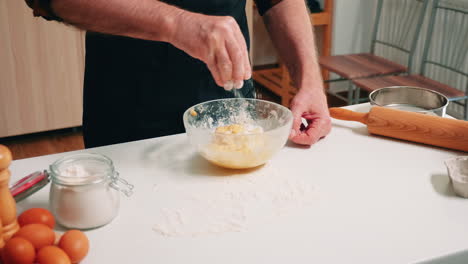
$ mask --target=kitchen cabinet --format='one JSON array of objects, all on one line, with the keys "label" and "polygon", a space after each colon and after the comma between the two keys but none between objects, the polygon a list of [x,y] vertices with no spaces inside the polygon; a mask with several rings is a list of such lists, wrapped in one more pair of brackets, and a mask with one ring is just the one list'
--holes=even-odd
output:
[{"label": "kitchen cabinet", "polygon": [[23,0],[1,0],[0,6],[0,137],[4,137],[77,126],[81,126],[82,106],[82,92],[84,68],[84,33],[70,26],[55,22],[48,22],[41,18],[35,18]]}]

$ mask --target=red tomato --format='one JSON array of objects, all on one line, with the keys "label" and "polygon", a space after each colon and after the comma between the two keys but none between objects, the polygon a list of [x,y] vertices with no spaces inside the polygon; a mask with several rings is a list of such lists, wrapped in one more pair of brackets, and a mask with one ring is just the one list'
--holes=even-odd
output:
[{"label": "red tomato", "polygon": [[47,210],[42,208],[32,208],[23,212],[18,218],[18,222],[20,226],[22,226],[30,224],[44,224],[48,226],[52,229],[54,228],[55,224],[55,220],[53,216],[50,211]]}]

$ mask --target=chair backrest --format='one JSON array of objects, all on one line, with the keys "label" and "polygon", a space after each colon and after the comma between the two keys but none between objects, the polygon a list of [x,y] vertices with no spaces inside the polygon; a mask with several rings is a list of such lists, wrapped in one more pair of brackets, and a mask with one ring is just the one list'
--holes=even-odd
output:
[{"label": "chair backrest", "polygon": [[[410,70],[412,66],[414,53],[428,4],[429,0],[379,0],[377,6],[375,22],[372,36],[371,53],[382,56],[397,62],[404,63]],[[403,62],[399,59],[404,57]]]},{"label": "chair backrest", "polygon": [[445,83],[466,93],[468,92],[468,2],[465,0],[434,0],[426,38],[426,43],[423,53],[421,70],[420,74],[435,80]]}]

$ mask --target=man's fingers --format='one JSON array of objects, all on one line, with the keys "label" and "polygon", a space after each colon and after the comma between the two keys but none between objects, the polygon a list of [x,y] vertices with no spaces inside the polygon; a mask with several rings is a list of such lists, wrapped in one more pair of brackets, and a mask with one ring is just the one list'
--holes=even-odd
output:
[{"label": "man's fingers", "polygon": [[218,70],[218,68],[215,62],[214,61],[212,62],[207,64],[207,66],[211,73],[213,77],[213,78],[218,86],[223,87],[224,85],[223,81],[222,80],[221,76]]},{"label": "man's fingers", "polygon": [[312,131],[310,131],[314,129],[306,128],[306,130],[304,131],[299,131],[297,135],[296,133],[295,136],[291,138],[292,141],[298,144],[305,145],[311,145],[318,141],[319,140],[321,136],[319,136],[317,132]]},{"label": "man's fingers", "polygon": [[309,122],[308,120],[309,124],[304,132],[309,140],[308,143],[311,145],[315,143],[328,133],[327,131],[325,123],[323,119],[317,118],[319,119],[314,119],[310,121]]},{"label": "man's fingers", "polygon": [[297,107],[293,107],[295,108],[292,108],[293,120],[292,128],[289,137],[289,139],[294,141],[294,142],[296,141],[292,140],[301,134],[300,127],[302,123],[302,114],[303,114]]},{"label": "man's fingers", "polygon": [[308,120],[309,123],[305,130],[301,131],[300,128],[300,123],[299,125],[299,129],[294,129],[295,133],[291,138],[292,141],[298,144],[307,145],[311,145],[317,142],[321,138],[325,136],[330,131],[330,127],[324,119],[318,118],[316,119]]},{"label": "man's fingers", "polygon": [[235,88],[242,88],[246,77],[250,77],[251,67],[249,61],[247,48],[244,37],[235,19],[229,16],[202,16],[205,20],[203,26],[195,27],[195,30],[187,33],[195,33],[196,38],[192,41],[193,38],[175,46],[185,51],[190,55],[205,62],[209,69],[217,85],[223,87],[227,90]]},{"label": "man's fingers", "polygon": [[243,83],[240,82],[243,81],[244,73],[244,63],[243,59],[244,59],[243,53],[240,46],[239,47],[238,42],[233,39],[233,41],[226,40],[226,48],[229,54],[230,59],[232,63],[232,72],[231,79],[234,83],[236,89],[242,88]]},{"label": "man's fingers", "polygon": [[225,86],[230,82],[232,86],[232,71],[233,65],[231,61],[230,57],[225,47],[224,46],[217,49],[215,57],[216,55],[216,61],[217,69],[220,74],[222,84],[221,87],[223,87],[228,90],[230,90],[234,87]]},{"label": "man's fingers", "polygon": [[243,69],[243,73],[240,80],[247,80],[251,78],[251,68],[247,46],[246,41],[239,27],[237,25],[235,35],[240,48],[242,53],[242,57]]},{"label": "man's fingers", "polygon": [[217,34],[216,43],[216,61],[225,89],[229,90],[233,88],[241,88],[243,85],[243,81],[245,73],[245,60],[247,60],[246,53],[247,54],[245,41],[238,25],[235,19],[229,16],[220,18],[221,23],[217,25],[216,29],[218,30],[219,34]]},{"label": "man's fingers", "polygon": [[296,115],[295,113],[294,117],[292,130],[290,135],[290,139],[294,142],[298,144],[305,145],[311,145],[312,140],[306,132],[307,127],[305,131],[301,130],[302,120],[302,114],[300,115]]},{"label": "man's fingers", "polygon": [[247,80],[251,78],[252,74],[252,71],[249,58],[249,54],[243,38],[242,39],[242,43],[243,43],[245,48],[243,50],[244,56],[243,58],[244,70],[242,78],[243,80]]},{"label": "man's fingers", "polygon": [[293,142],[302,145],[309,145],[309,146],[313,144],[314,143],[312,138],[311,138],[304,133],[302,133],[298,135],[291,139]]},{"label": "man's fingers", "polygon": [[299,131],[302,123],[302,117],[304,114],[303,108],[299,105],[295,106],[297,107],[292,107],[291,109],[293,117],[293,121],[292,128],[295,130]]},{"label": "man's fingers", "polygon": [[289,138],[291,139],[300,134],[300,127],[302,123],[302,119],[300,115],[298,116],[294,115],[294,117],[291,132]]},{"label": "man's fingers", "polygon": [[243,79],[245,80],[249,80],[252,76],[252,70],[249,58],[248,51],[246,57],[247,59],[245,61],[244,70],[244,74]]}]

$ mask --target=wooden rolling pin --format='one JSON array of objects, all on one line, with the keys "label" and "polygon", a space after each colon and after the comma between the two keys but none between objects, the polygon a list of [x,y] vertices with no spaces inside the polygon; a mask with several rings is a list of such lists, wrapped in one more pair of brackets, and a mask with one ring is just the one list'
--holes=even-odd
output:
[{"label": "wooden rolling pin", "polygon": [[376,106],[371,108],[370,113],[360,113],[341,108],[329,108],[332,117],[340,120],[357,121],[367,125],[369,133],[421,143],[457,150],[468,152],[468,121],[445,118],[419,113],[411,112]]}]

